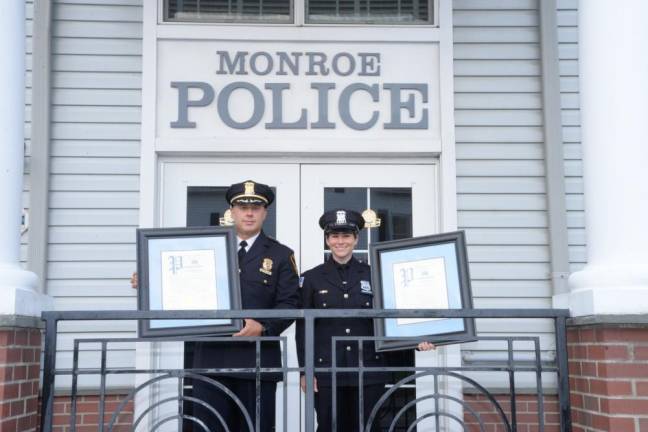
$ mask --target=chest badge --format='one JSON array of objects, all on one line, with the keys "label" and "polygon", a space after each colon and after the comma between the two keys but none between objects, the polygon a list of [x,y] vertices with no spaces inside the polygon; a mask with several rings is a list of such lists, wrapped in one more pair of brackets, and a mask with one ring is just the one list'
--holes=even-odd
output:
[{"label": "chest badge", "polygon": [[366,294],[371,295],[372,293],[370,282],[366,280],[361,280],[360,283],[361,294]]},{"label": "chest badge", "polygon": [[272,259],[268,258],[264,258],[262,262],[262,267],[258,270],[267,275],[272,275],[272,271],[273,263]]}]

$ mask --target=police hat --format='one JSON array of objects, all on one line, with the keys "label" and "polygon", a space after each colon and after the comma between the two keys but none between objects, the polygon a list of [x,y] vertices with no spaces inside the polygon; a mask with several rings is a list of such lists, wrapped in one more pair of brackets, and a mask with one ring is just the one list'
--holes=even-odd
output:
[{"label": "police hat", "polygon": [[271,188],[267,185],[255,182],[251,180],[248,180],[244,182],[233,184],[229,187],[226,193],[226,199],[230,205],[241,204],[255,204],[269,206],[274,200],[275,196]]},{"label": "police hat", "polygon": [[326,234],[333,232],[351,232],[358,233],[365,225],[365,220],[360,213],[352,210],[340,209],[336,209],[325,212],[319,219],[319,224]]}]

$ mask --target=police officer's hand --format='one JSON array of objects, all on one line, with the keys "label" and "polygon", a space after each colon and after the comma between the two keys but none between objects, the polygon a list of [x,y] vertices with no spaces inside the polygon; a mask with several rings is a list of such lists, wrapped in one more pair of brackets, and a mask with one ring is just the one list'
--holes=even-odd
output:
[{"label": "police officer's hand", "polygon": [[138,288],[138,273],[134,271],[130,279],[130,283],[132,288],[137,290]]},{"label": "police officer's hand", "polygon": [[[300,378],[300,386],[303,392],[305,393],[306,391],[306,378],[303,374]],[[314,388],[314,392],[317,393],[318,392],[317,379],[315,376],[313,379]]]},{"label": "police officer's hand", "polygon": [[255,320],[251,319],[245,319],[245,324],[241,331],[240,331],[232,336],[241,336],[254,337],[261,336],[263,332],[263,328],[262,324]]},{"label": "police officer's hand", "polygon": [[436,348],[437,347],[433,344],[429,342],[423,341],[425,342],[420,342],[417,347],[418,350],[421,351],[426,351],[435,350]]}]

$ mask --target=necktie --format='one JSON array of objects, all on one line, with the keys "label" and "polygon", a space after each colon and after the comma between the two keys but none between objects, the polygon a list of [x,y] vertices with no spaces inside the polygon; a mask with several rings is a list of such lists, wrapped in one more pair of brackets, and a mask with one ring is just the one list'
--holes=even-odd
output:
[{"label": "necktie", "polygon": [[246,248],[248,244],[245,240],[243,240],[239,243],[240,247],[238,253],[239,266],[240,266],[246,254],[247,253]]}]

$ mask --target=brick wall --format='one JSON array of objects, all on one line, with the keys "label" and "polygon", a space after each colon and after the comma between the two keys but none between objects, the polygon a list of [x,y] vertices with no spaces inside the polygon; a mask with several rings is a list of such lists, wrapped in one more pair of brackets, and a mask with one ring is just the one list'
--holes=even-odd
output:
[{"label": "brick wall", "polygon": [[[516,400],[517,432],[535,432],[539,431],[537,397],[534,395],[517,395]],[[480,416],[486,427],[486,432],[505,432],[506,430],[492,403],[483,395],[465,394],[464,399],[465,403],[469,404]],[[559,406],[557,396],[552,395],[544,396],[545,425],[544,432],[559,432]],[[510,396],[507,394],[499,394],[494,397],[502,407],[510,422],[511,410]],[[480,431],[479,424],[475,418],[468,410],[464,410],[464,420],[468,426],[468,431]]]},{"label": "brick wall", "polygon": [[10,328],[0,328],[0,432],[21,432],[36,431],[38,411],[39,371],[41,340],[40,330],[31,328],[8,327]]},{"label": "brick wall", "polygon": [[[98,395],[80,396],[77,401],[77,432],[96,432],[98,423]],[[538,432],[537,399],[534,395],[517,395],[517,415],[519,432]],[[492,404],[484,397],[480,395],[466,394],[464,398],[465,402],[478,412],[486,425],[486,432],[504,432],[505,430]],[[56,396],[54,404],[54,432],[70,432],[71,400],[68,396]],[[545,416],[545,432],[557,432],[559,428],[559,414],[557,396],[545,396],[544,402]],[[115,432],[129,432],[133,421],[133,404],[129,403],[123,410],[116,423]],[[111,395],[106,397],[105,419],[106,424],[125,395]],[[510,420],[510,400],[508,395],[501,394],[495,396]],[[464,419],[468,426],[468,431],[479,431],[479,424],[467,410],[464,414]]]},{"label": "brick wall", "polygon": [[602,431],[625,432],[648,432],[648,327],[640,327],[634,328],[605,325],[598,326],[573,327],[568,330],[568,345],[573,428],[573,432],[598,432]]},{"label": "brick wall", "polygon": [[[76,425],[76,432],[95,432],[98,430],[99,416],[99,395],[77,396]],[[54,405],[53,432],[67,432],[71,431],[71,398],[68,396],[55,396]],[[116,421],[112,431],[117,432],[130,432],[133,420],[133,404],[131,400],[124,408],[121,412]],[[104,417],[104,422],[106,428],[119,404],[124,399],[125,395],[107,395],[105,400]]]}]

